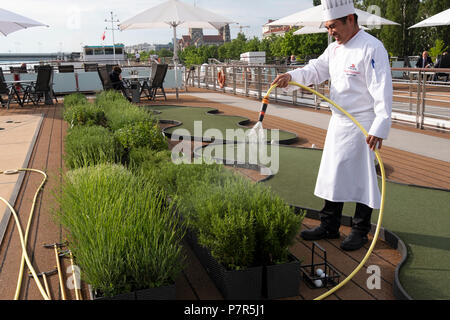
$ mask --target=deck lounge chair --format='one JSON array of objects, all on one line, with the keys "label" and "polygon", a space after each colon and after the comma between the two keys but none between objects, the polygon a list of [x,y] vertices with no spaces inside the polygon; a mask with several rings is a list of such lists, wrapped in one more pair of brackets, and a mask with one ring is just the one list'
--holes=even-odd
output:
[{"label": "deck lounge chair", "polygon": [[119,65],[115,64],[106,64],[106,68],[109,75],[111,72],[112,72],[114,67]]},{"label": "deck lounge chair", "polygon": [[[103,89],[104,91],[109,90],[116,90],[115,88],[116,83],[112,83],[110,75],[107,70],[107,66],[101,66],[97,68],[97,69],[99,76],[100,79],[102,83]],[[123,82],[121,83],[124,84],[120,86],[121,88],[117,90],[121,91],[126,98],[130,101],[129,95],[127,91],[128,88],[127,88]]]},{"label": "deck lounge chair", "polygon": [[[21,100],[19,95],[17,91],[15,89],[14,91],[14,86],[8,86],[5,81],[5,79],[2,68],[0,68],[0,103],[1,107],[5,107],[9,109],[10,102],[14,100],[21,104]],[[5,95],[7,96],[7,97],[6,101],[1,97]]]},{"label": "deck lounge chair", "polygon": [[101,81],[103,88],[104,91],[113,89],[113,85],[110,79],[109,73],[106,66],[99,66],[97,69],[99,77]]},{"label": "deck lounge chair", "polygon": [[74,73],[74,65],[59,65],[58,68],[58,72],[61,73]]},{"label": "deck lounge chair", "polygon": [[[150,97],[154,100],[155,100],[157,96],[164,96],[165,100],[167,100],[167,98],[164,90],[163,85],[167,72],[168,68],[168,64],[157,64],[152,67],[152,73],[151,82],[149,86],[150,88]],[[159,88],[162,94],[157,94],[158,90]]]},{"label": "deck lounge chair", "polygon": [[41,99],[47,95],[53,98],[58,102],[53,89],[52,84],[53,68],[49,65],[45,65],[43,66],[39,66],[37,73],[37,77],[36,81],[30,85],[26,86],[24,95],[23,100],[24,104],[30,101],[35,105],[38,105]]},{"label": "deck lounge chair", "polygon": [[97,71],[98,65],[98,63],[85,63],[84,66],[85,72],[93,72]]},{"label": "deck lounge chair", "polygon": [[12,74],[23,73],[27,73],[27,68],[25,67],[10,67],[10,73]]}]

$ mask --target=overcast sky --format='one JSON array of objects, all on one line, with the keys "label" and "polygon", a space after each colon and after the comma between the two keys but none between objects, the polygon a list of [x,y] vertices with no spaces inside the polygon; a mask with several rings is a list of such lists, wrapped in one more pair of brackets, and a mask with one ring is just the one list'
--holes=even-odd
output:
[{"label": "overcast sky", "polygon": [[[117,19],[124,21],[145,10],[164,2],[166,0],[23,0],[9,1],[2,0],[0,7],[46,24],[51,27],[37,27],[12,33],[6,37],[0,35],[0,52],[5,53],[53,52],[62,51],[66,52],[80,51],[82,45],[102,45],[101,37],[106,27],[111,28],[111,24],[105,22],[105,18],[110,20],[110,12],[113,11]],[[262,25],[266,23],[268,19],[277,19],[307,8],[312,7],[312,0],[180,0],[188,3],[193,4],[229,18],[238,23],[250,27],[242,29],[247,37],[262,37]],[[115,41],[130,45],[146,42],[152,44],[160,43],[165,44],[172,41],[172,32],[169,27],[165,29],[115,31]],[[104,44],[112,44],[112,34],[107,29]],[[239,30],[238,25],[234,23],[230,31],[233,39]],[[180,29],[177,33],[178,38],[187,33],[187,29]],[[217,34],[217,31],[209,30],[204,30],[204,34]]]}]

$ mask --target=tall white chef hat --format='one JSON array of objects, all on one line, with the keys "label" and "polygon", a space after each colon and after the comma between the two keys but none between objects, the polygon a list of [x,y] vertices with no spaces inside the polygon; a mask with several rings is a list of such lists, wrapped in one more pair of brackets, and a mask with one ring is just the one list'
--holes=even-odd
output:
[{"label": "tall white chef hat", "polygon": [[348,15],[356,13],[353,2],[353,0],[321,0],[322,5],[323,9],[323,22],[333,20],[344,17]]}]

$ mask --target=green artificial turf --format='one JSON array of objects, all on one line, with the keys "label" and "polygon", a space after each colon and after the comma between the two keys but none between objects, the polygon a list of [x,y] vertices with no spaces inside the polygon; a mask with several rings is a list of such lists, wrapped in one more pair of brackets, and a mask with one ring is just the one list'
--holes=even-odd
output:
[{"label": "green artificial turf", "polygon": [[[224,140],[231,140],[244,141],[241,139],[235,139],[232,137],[229,139],[224,139],[227,137],[226,132],[227,129],[239,129],[248,130],[247,128],[239,126],[238,123],[248,119],[240,116],[232,116],[207,113],[216,109],[211,108],[197,107],[169,106],[147,106],[149,110],[161,112],[161,114],[157,114],[156,117],[163,120],[176,120],[182,122],[182,125],[167,129],[166,133],[172,133],[176,130],[183,129],[188,130],[192,135],[198,138],[198,134],[202,134],[204,138],[211,138],[215,133],[210,129],[218,129]],[[280,130],[279,133],[279,139],[272,139],[278,141],[281,140],[295,139],[296,135],[292,133]],[[201,121],[201,129],[200,133],[195,132],[194,121]],[[267,130],[267,139],[269,142],[272,140],[271,130]],[[255,120],[259,115],[255,114]],[[216,135],[215,138],[219,138]]]},{"label": "green artificial turf", "polygon": [[[408,294],[415,299],[450,299],[450,211],[450,193],[446,191],[435,190],[387,182],[386,187],[386,200],[382,226],[399,236],[408,247],[408,257],[404,267],[400,271],[400,282]],[[320,210],[323,205],[323,200],[313,195],[317,175],[322,154],[320,150],[286,147],[281,146],[279,150],[279,170],[273,177],[265,182],[270,187],[290,204],[313,209]],[[183,123],[182,127],[194,133],[193,125],[194,121],[202,121],[202,129],[216,128],[222,130],[240,128],[236,123],[246,119],[239,117],[206,114],[212,108],[165,106],[155,106],[148,109],[161,111],[159,119],[179,121]],[[344,215],[353,216],[355,205],[347,203],[344,207]],[[280,139],[294,137],[291,133],[280,131]],[[372,219],[373,223],[377,222],[379,210],[375,210]],[[271,154],[270,145],[268,153]],[[228,153],[224,151],[225,158]]]}]

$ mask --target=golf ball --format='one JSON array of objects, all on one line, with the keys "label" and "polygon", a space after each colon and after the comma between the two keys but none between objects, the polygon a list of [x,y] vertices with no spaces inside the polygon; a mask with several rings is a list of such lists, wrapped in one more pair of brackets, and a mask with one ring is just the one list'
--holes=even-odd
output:
[{"label": "golf ball", "polygon": [[320,276],[325,273],[324,272],[322,269],[318,268],[316,271],[316,275]]},{"label": "golf ball", "polygon": [[323,273],[319,276],[322,278],[324,278],[328,276],[324,273]]},{"label": "golf ball", "polygon": [[323,285],[321,280],[315,280],[314,283],[315,286],[318,287],[322,287],[322,285]]}]

